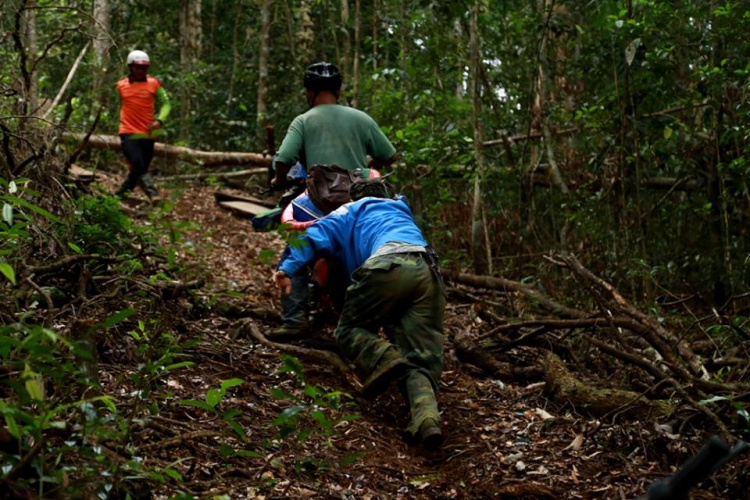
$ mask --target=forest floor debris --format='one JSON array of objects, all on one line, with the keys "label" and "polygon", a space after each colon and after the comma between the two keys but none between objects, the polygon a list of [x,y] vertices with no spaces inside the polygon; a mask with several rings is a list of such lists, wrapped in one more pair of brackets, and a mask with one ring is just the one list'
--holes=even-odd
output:
[{"label": "forest floor debris", "polygon": [[[293,403],[273,397],[275,390],[302,395],[291,376],[278,372],[285,364],[273,349],[254,343],[250,336],[232,339],[238,322],[212,313],[202,319],[180,321],[180,339],[200,339],[189,351],[195,366],[172,374],[165,382],[163,401],[155,425],[137,431],[149,464],[163,467],[169,464],[183,477],[182,490],[198,496],[226,494],[231,498],[634,498],[643,493],[646,485],[671,471],[663,465],[680,463],[699,447],[703,437],[675,435],[669,425],[627,420],[619,414],[602,421],[578,414],[572,408],[551,406],[541,391],[543,383],[519,385],[495,378],[477,378],[470,366],[459,362],[450,339],[446,344],[446,359],[439,400],[443,413],[446,441],[442,449],[431,454],[405,444],[401,434],[408,417],[396,387],[374,402],[354,399],[355,406],[332,410],[333,418],[346,411],[362,418],[336,423],[337,436],[331,438],[313,434],[303,442],[293,437],[279,439],[275,419]],[[278,256],[285,243],[272,233],[254,233],[249,223],[215,207],[212,188],[190,187],[179,192],[172,219],[199,225],[186,233],[184,259],[192,261],[210,277],[201,293],[208,297],[229,293],[273,312],[279,306],[270,278],[274,258],[267,257],[269,248]],[[234,420],[248,433],[245,440],[238,439],[216,414],[176,403],[181,400],[203,400],[207,391],[234,377],[246,382],[229,390],[221,406],[240,410]],[[331,366],[304,362],[305,383],[327,391],[348,390]],[[446,329],[451,337],[472,327],[472,307],[460,307],[454,302],[447,312]],[[316,421],[305,414],[297,422],[298,428],[316,428]],[[261,331],[276,324],[250,318]],[[315,333],[319,338],[330,341],[330,328]],[[731,485],[719,489],[736,495],[741,489]],[[337,465],[351,456],[352,464]],[[708,492],[700,498],[715,498]]]}]

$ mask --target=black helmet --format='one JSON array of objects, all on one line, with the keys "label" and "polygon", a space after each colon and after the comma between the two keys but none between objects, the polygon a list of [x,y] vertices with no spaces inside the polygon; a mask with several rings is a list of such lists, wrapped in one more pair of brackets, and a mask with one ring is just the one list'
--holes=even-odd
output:
[{"label": "black helmet", "polygon": [[325,62],[321,62],[310,65],[306,70],[304,77],[304,87],[309,90],[316,92],[323,91],[336,91],[340,89],[342,84],[342,77],[337,67],[333,64]]}]

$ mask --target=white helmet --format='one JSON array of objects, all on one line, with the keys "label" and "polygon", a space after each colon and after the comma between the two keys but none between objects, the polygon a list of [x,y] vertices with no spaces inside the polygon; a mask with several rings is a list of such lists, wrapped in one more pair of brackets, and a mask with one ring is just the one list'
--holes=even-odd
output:
[{"label": "white helmet", "polygon": [[144,65],[150,65],[150,60],[148,55],[146,52],[139,50],[133,50],[128,54],[127,59],[127,65],[135,64]]}]

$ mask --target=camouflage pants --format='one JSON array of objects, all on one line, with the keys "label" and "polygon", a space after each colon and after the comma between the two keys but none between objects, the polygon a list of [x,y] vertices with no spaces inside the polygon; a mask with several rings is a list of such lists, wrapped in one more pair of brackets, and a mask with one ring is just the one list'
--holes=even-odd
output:
[{"label": "camouflage pants", "polygon": [[[420,254],[389,254],[369,259],[351,275],[353,282],[347,290],[342,313],[335,336],[345,356],[355,364],[367,378],[381,364],[400,356],[414,366],[398,382],[409,402],[411,420],[406,433],[414,437],[425,419],[430,418],[439,423],[440,419],[435,394],[442,369],[443,353],[443,322],[445,299],[434,273]],[[382,326],[389,340],[384,339],[377,334]]]}]

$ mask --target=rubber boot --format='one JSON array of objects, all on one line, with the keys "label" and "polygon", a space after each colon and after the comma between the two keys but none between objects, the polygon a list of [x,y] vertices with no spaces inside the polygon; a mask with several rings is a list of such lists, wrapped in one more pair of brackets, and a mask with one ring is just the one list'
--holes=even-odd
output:
[{"label": "rubber boot", "polygon": [[144,174],[138,178],[138,183],[144,191],[152,203],[154,204],[158,203],[161,199],[157,190],[154,184],[153,178],[148,174]]},{"label": "rubber boot", "polygon": [[121,198],[127,193],[135,188],[137,184],[137,178],[130,173],[125,179],[119,188],[114,195]]},{"label": "rubber boot", "polygon": [[416,445],[419,441],[428,450],[437,449],[442,443],[442,434],[440,428],[440,417],[436,398],[433,386],[428,376],[417,370],[409,372],[405,378],[400,381],[409,403],[411,419],[405,433],[405,440]]}]

